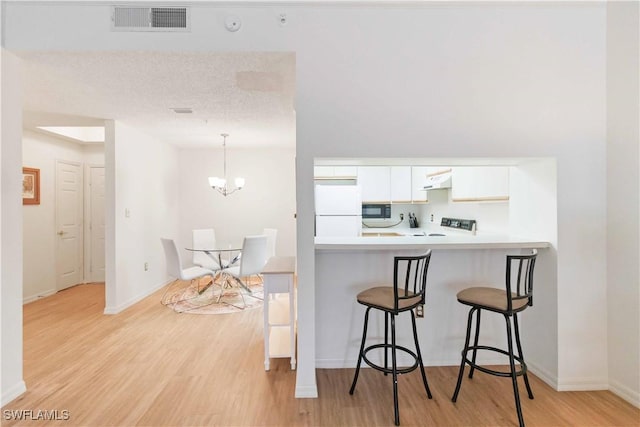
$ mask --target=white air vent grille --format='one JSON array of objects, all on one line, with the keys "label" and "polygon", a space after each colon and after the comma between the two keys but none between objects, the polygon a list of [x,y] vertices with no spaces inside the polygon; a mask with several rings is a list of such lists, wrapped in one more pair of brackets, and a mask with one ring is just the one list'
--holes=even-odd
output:
[{"label": "white air vent grille", "polygon": [[112,12],[112,30],[117,31],[190,31],[189,9],[185,7],[140,7],[114,6]]}]

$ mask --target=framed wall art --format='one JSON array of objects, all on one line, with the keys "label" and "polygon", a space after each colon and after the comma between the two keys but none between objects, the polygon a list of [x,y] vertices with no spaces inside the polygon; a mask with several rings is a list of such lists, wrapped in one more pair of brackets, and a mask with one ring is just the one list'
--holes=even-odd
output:
[{"label": "framed wall art", "polygon": [[40,205],[40,169],[33,168],[23,167],[22,195],[23,199],[23,205]]}]

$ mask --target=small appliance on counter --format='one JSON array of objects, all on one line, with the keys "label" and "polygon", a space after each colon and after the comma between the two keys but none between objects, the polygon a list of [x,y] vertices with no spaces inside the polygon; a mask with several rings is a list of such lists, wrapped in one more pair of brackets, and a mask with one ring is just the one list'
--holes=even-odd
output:
[{"label": "small appliance on counter", "polygon": [[449,218],[443,217],[441,221],[441,226],[446,227],[469,231],[471,231],[473,235],[475,235],[477,226],[475,220],[463,219]]},{"label": "small appliance on counter", "polygon": [[418,228],[419,226],[415,213],[410,213],[408,214],[409,220],[409,224],[410,228]]}]

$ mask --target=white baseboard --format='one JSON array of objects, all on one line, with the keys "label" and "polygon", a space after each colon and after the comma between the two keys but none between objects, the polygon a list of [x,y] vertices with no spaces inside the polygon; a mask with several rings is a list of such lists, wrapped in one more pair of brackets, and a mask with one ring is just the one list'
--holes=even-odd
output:
[{"label": "white baseboard", "polygon": [[103,313],[106,315],[112,315],[117,314],[128,308],[133,305],[152,294],[166,285],[172,281],[170,281],[157,285],[151,289],[140,294],[117,306],[106,306]]},{"label": "white baseboard", "polygon": [[3,391],[1,398],[0,406],[3,407],[21,395],[26,392],[26,385],[24,381],[21,381],[16,384],[7,390]]},{"label": "white baseboard", "polygon": [[295,398],[318,398],[318,396],[317,385],[309,386],[311,385],[305,386],[300,386],[296,385],[295,392]]},{"label": "white baseboard", "polygon": [[41,292],[35,295],[30,296],[23,298],[23,305],[28,303],[33,302],[42,298],[50,296],[55,294],[58,291],[55,289],[51,289],[43,292]]},{"label": "white baseboard", "polygon": [[604,377],[581,377],[564,379],[560,379],[557,375],[552,373],[546,369],[534,363],[527,361],[528,370],[557,391],[583,391],[608,390],[609,386],[608,379]]},{"label": "white baseboard", "polygon": [[610,380],[609,385],[610,391],[628,402],[636,407],[640,408],[640,392],[637,390],[633,390],[625,385],[618,383],[620,382]]},{"label": "white baseboard", "polygon": [[556,391],[586,391],[605,390],[609,390],[609,386],[607,378],[597,377],[577,377],[579,378],[558,379]]},{"label": "white baseboard", "polygon": [[[350,368],[354,368],[358,360],[331,359],[316,359],[315,365],[317,369],[335,369]],[[365,366],[367,364],[362,364]]]},{"label": "white baseboard", "polygon": [[537,364],[526,361],[528,370],[550,386],[555,390],[558,391],[558,380],[557,375],[552,374],[552,373],[538,365]]}]

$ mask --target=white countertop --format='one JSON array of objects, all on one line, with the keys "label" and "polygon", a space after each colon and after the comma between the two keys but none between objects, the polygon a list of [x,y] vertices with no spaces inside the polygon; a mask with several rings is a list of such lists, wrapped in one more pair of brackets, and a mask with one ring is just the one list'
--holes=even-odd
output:
[{"label": "white countertop", "polygon": [[[349,237],[315,237],[315,250],[385,250],[420,249],[426,246],[435,249],[507,249],[530,248],[547,248],[551,245],[547,241],[503,234],[478,231],[474,234],[468,231],[452,229],[446,227],[434,226],[433,227],[409,228],[363,228],[361,233],[397,233],[401,236],[371,236]],[[429,236],[430,233],[438,233],[445,234],[445,236]],[[422,233],[426,235],[415,236]]]}]

